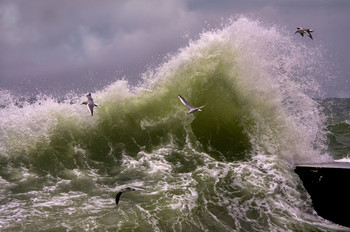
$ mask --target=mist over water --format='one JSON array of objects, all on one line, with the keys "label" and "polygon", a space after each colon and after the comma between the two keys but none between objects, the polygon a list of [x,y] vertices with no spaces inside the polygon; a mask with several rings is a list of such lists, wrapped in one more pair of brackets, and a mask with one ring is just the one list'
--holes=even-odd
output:
[{"label": "mist over water", "polygon": [[[311,205],[311,201],[300,180],[293,170],[295,163],[327,161],[334,159],[328,153],[326,144],[325,117],[313,97],[319,95],[318,79],[327,77],[327,71],[321,48],[310,48],[293,40],[292,36],[280,29],[245,17],[241,17],[216,30],[203,32],[197,41],[192,41],[156,68],[144,73],[142,82],[136,86],[130,86],[127,80],[119,80],[91,94],[98,105],[92,118],[86,108],[80,104],[86,98],[73,94],[66,96],[66,101],[58,101],[46,96],[39,97],[31,102],[21,101],[6,91],[1,91],[0,128],[0,190],[0,228],[5,231],[53,230],[170,231],[279,231],[311,230],[336,231],[345,229],[317,216]],[[187,115],[187,110],[176,97],[179,93],[195,106],[207,105],[196,115]],[[119,189],[127,186],[144,187],[145,191],[127,192],[116,207],[114,198]]]}]

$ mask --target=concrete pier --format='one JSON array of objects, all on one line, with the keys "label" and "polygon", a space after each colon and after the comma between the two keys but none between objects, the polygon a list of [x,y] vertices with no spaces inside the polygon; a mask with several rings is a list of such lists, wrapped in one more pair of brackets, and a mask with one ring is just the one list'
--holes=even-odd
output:
[{"label": "concrete pier", "polygon": [[350,206],[350,163],[340,162],[334,162],[332,163],[304,164],[296,165],[295,171],[299,176],[302,181],[305,188],[307,190],[311,197],[314,208],[318,215],[328,220],[347,227],[350,227],[350,216],[349,212]]}]

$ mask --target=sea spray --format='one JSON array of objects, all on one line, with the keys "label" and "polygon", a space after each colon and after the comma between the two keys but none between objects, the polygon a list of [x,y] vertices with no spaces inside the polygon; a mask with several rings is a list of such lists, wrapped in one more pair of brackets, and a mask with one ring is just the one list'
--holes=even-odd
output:
[{"label": "sea spray", "polygon": [[[213,144],[216,137],[224,144],[221,148],[227,147],[226,153],[232,151],[237,155],[249,147],[246,136],[253,141],[248,143],[263,146],[276,150],[273,146],[291,146],[295,153],[284,154],[284,158],[293,159],[319,159],[324,149],[324,137],[322,133],[323,117],[319,112],[317,104],[309,95],[315,95],[320,91],[316,78],[327,77],[328,73],[322,63],[323,57],[319,50],[315,48],[309,48],[304,45],[293,42],[291,37],[282,34],[274,27],[262,29],[260,23],[246,18],[240,18],[222,29],[203,33],[198,41],[191,41],[188,47],[182,49],[166,63],[160,66],[158,70],[145,78],[145,82],[150,86],[154,94],[168,94],[172,100],[177,92],[191,98],[194,105],[208,104],[207,110],[195,118],[192,124],[192,130],[211,130],[203,136]],[[211,136],[218,128],[226,128],[235,133],[228,134],[223,130]],[[293,143],[298,144],[299,150],[295,150]],[[204,129],[200,128],[201,122],[206,125]],[[264,139],[269,139],[265,144]]]}]

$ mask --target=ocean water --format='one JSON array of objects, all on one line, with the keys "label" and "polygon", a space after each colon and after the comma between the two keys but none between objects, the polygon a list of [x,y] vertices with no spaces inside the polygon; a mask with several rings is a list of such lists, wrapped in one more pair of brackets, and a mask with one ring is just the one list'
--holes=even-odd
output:
[{"label": "ocean water", "polygon": [[350,98],[336,99],[329,98],[320,101],[320,103],[324,108],[324,112],[327,116],[326,128],[328,140],[327,141],[328,146],[328,150],[334,159],[343,161],[350,162]]},{"label": "ocean water", "polygon": [[[44,95],[33,99],[19,98],[6,89],[0,92],[0,231],[8,231],[348,231],[350,230],[319,217],[312,207],[312,202],[300,179],[293,171],[296,163],[329,161],[348,158],[350,154],[350,99],[320,99],[319,79],[331,78],[327,73],[328,62],[324,57],[322,47],[309,46],[308,41],[296,40],[289,31],[241,16],[215,30],[202,32],[199,39],[166,58],[158,67],[143,74],[143,80],[136,86],[130,85],[127,80],[119,80],[91,94],[98,105],[93,118],[81,103],[86,98],[79,94],[70,94],[60,100]],[[206,105],[201,112],[189,115],[177,97],[179,93],[195,106]],[[114,200],[118,191],[127,186],[141,187],[145,190],[124,193],[117,207]]]}]

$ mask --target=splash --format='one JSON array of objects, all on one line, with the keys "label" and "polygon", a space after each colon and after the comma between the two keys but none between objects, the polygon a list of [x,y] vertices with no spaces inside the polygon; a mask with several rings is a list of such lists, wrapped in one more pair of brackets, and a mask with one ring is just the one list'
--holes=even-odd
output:
[{"label": "splash", "polygon": [[[192,41],[184,48],[155,70],[144,74],[143,81],[138,87],[130,87],[126,80],[120,80],[95,93],[95,99],[102,104],[94,118],[87,117],[76,96],[74,105],[71,101],[58,103],[52,99],[40,100],[19,108],[7,103],[6,107],[1,110],[2,148],[10,151],[37,146],[46,139],[52,143],[61,137],[69,137],[62,142],[62,146],[83,146],[90,150],[95,144],[91,140],[99,140],[108,151],[119,144],[137,151],[144,146],[150,149],[173,140],[183,143],[181,138],[190,130],[206,151],[233,160],[235,155],[241,158],[250,153],[268,152],[292,160],[308,159],[318,157],[323,153],[322,116],[318,110],[316,102],[310,97],[318,92],[317,78],[321,76],[322,71],[321,54],[317,48],[309,48],[293,41],[291,37],[285,35],[274,27],[265,28],[258,22],[242,17],[219,30],[203,32],[198,41]],[[195,117],[185,117],[183,108],[176,97],[180,93],[196,105],[207,104],[205,111]],[[103,141],[97,138],[104,137]]]}]

